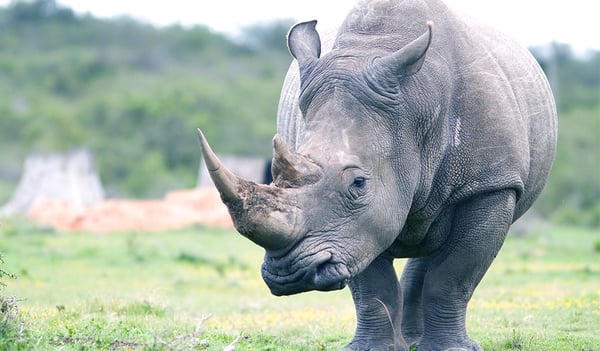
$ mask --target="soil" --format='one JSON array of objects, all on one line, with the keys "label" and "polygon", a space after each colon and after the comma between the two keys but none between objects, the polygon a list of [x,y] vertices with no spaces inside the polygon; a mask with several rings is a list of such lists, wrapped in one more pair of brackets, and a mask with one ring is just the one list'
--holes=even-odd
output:
[{"label": "soil", "polygon": [[138,200],[116,199],[105,200],[85,209],[77,208],[65,200],[51,200],[39,199],[34,202],[29,212],[29,218],[42,226],[48,226],[60,231],[113,232],[136,231],[159,231],[184,228],[196,224],[233,228],[232,222],[226,207],[222,202],[216,189],[212,188],[201,188],[188,190],[180,190],[167,193],[163,199],[153,200]]}]

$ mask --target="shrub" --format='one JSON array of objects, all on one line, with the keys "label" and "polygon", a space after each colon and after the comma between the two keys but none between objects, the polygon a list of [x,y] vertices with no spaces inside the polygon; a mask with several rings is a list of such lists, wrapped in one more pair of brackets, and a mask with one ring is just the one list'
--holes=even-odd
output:
[{"label": "shrub", "polygon": [[[6,278],[15,279],[16,276],[6,271],[0,267],[0,350],[17,349],[23,349],[25,330],[24,324],[20,319],[18,313],[18,300],[14,297],[8,297],[4,296],[3,291],[6,286],[4,279]],[[4,264],[3,256],[0,253],[0,264]]]},{"label": "shrub", "polygon": [[557,211],[556,210],[555,221],[559,224],[571,226],[577,226],[591,228],[600,228],[600,204],[587,209],[582,209],[567,207],[565,207]]},{"label": "shrub", "polygon": [[[6,283],[4,281],[5,278],[10,278],[14,279],[17,277],[16,276],[12,274],[7,272],[0,267],[0,291],[4,289],[6,287]],[[0,265],[3,265],[4,263],[4,259],[1,253],[0,254]]]}]

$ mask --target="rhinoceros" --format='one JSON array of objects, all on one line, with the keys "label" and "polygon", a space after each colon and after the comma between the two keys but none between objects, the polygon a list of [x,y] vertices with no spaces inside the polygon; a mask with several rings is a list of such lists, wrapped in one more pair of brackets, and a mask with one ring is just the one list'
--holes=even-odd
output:
[{"label": "rhinoceros", "polygon": [[[459,16],[437,0],[365,0],[358,3],[332,38],[322,43],[314,20],[294,25],[288,33],[288,46],[294,61],[286,77],[280,100],[272,166],[273,183],[262,186],[235,176],[221,164],[199,131],[204,160],[238,231],[266,250],[261,274],[273,295],[288,295],[312,290],[329,291],[349,286],[357,314],[356,334],[346,348],[352,350],[407,350],[412,344],[420,350],[482,350],[479,344],[468,337],[465,325],[466,307],[476,287],[500,249],[511,224],[527,211],[544,187],[554,158],[557,131],[556,110],[550,87],[540,67],[526,49],[496,31]],[[393,267],[394,258],[408,258],[400,280]]]}]

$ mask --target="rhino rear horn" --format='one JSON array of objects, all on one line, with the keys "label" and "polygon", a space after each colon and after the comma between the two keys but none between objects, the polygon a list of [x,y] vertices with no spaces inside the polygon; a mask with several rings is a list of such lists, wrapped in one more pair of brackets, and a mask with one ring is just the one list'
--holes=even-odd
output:
[{"label": "rhino rear horn", "polygon": [[315,183],[322,178],[322,172],[321,168],[307,157],[301,154],[292,151],[288,144],[278,135],[273,138],[274,154],[272,165],[272,172],[275,186],[283,188],[296,188]]}]

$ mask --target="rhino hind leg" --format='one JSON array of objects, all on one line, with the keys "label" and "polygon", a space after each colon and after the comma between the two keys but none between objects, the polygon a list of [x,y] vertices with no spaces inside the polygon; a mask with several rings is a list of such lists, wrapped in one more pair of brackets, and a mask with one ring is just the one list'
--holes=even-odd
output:
[{"label": "rhino hind leg", "polygon": [[[453,244],[444,247],[426,260],[414,266],[414,282],[418,284],[422,278],[422,290],[421,297],[423,333],[418,343],[418,350],[440,351],[445,350],[461,350],[478,351],[483,350],[477,343],[469,338],[466,331],[465,322],[467,305],[473,292],[501,248],[513,217],[516,196],[514,190],[503,190],[479,196],[458,206],[452,221],[450,238],[448,242]],[[407,308],[415,307],[419,302],[407,302]],[[420,323],[417,317],[415,326]],[[409,313],[410,309],[403,312]]]},{"label": "rhino hind leg", "polygon": [[396,273],[393,267],[393,257],[383,255],[377,258],[363,271],[349,282],[349,285],[355,305],[357,317],[357,326],[355,335],[351,343],[346,346],[344,350],[359,350],[386,351],[390,350],[407,351],[407,346],[402,337],[400,327],[400,320],[402,308],[402,298],[399,284]]}]

